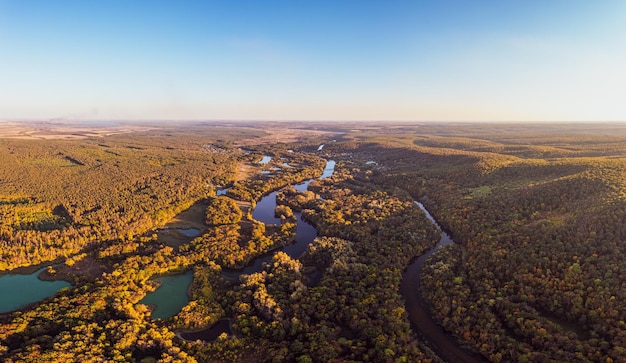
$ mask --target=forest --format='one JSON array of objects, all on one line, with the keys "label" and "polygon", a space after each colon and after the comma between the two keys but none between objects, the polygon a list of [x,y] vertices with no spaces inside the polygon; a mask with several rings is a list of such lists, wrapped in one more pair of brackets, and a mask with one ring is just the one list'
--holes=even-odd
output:
[{"label": "forest", "polygon": [[[409,263],[435,245],[441,233],[414,202],[422,202],[456,243],[437,249],[426,261],[420,274],[421,294],[434,321],[464,349],[486,362],[626,362],[626,264],[626,124],[419,124],[315,124],[289,123],[263,129],[252,125],[191,125],[187,128],[158,127],[151,130],[69,140],[0,139],[0,271],[30,273],[46,266],[42,280],[65,279],[73,285],[48,298],[0,315],[0,360],[7,362],[109,361],[114,362],[441,362],[441,358],[410,319],[399,287]],[[152,307],[138,302],[159,287],[153,278],[187,272],[194,272],[186,306],[171,318],[152,319]],[[164,226],[196,204],[202,206],[197,217],[204,225],[201,234],[179,244],[166,243],[159,235]],[[317,237],[300,257],[276,251],[296,239],[297,214],[317,229]],[[261,197],[278,190],[276,215],[282,222],[267,225],[251,217]],[[231,330],[213,339],[186,341],[184,332],[201,332],[224,320]],[[272,256],[259,272],[234,275],[260,256]],[[319,179],[327,159],[337,161],[332,177]],[[300,138],[276,143],[283,128]],[[293,185],[312,179],[307,191],[296,190]]]}]

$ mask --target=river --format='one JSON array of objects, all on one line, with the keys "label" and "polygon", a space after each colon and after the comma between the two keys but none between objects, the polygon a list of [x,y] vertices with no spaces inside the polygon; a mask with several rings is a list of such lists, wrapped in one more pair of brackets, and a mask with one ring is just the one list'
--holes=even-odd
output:
[{"label": "river", "polygon": [[[403,274],[400,290],[406,301],[406,308],[413,330],[424,339],[429,347],[443,360],[449,363],[466,362],[470,363],[487,361],[482,357],[461,347],[455,337],[448,334],[433,320],[428,310],[428,303],[421,297],[420,284],[420,274],[426,259],[440,247],[455,243],[420,202],[414,202],[424,212],[426,216],[441,232],[441,238],[435,246],[422,255],[412,261]],[[253,260],[245,268],[238,270],[224,271],[223,275],[228,278],[236,279],[243,274],[250,274],[262,271],[264,264],[270,262],[275,254],[281,251],[293,258],[299,258],[304,252],[309,244],[318,236],[315,228],[303,219],[300,212],[294,212],[297,221],[295,241],[281,248],[270,252]],[[265,196],[257,203],[253,213],[253,218],[266,224],[281,224],[281,219],[274,217],[277,190]],[[223,333],[232,334],[229,319],[222,319],[209,328],[196,332],[184,332],[179,335],[184,339],[211,341],[217,338]],[[334,173],[335,161],[328,160],[320,179],[331,177]],[[309,184],[315,179],[311,179],[293,186],[300,192],[307,192]],[[186,293],[178,293],[186,297]]]},{"label": "river", "polygon": [[[271,261],[275,253],[281,251],[293,258],[298,258],[303,254],[309,244],[318,236],[315,228],[302,217],[301,212],[294,212],[297,221],[296,228],[296,236],[293,242],[281,248],[270,252],[253,260],[244,269],[224,271],[223,275],[228,278],[234,279],[238,278],[240,274],[251,274],[262,270],[264,264]],[[263,197],[256,205],[253,211],[253,218],[266,224],[281,224],[281,219],[275,217],[275,211],[277,204],[276,200],[277,190]],[[334,172],[335,164],[335,160],[328,160],[322,174],[318,179],[324,179],[330,177]],[[310,179],[306,181],[293,186],[295,189],[301,192],[307,191],[309,184],[315,179]]]},{"label": "river", "polygon": [[[183,274],[162,277],[154,279],[160,283],[159,288],[142,299],[139,303],[155,306],[151,316],[156,319],[165,319],[175,315],[190,301],[186,291],[193,278],[191,271]],[[301,212],[294,212],[297,220],[296,235],[294,242],[255,259],[243,269],[223,272],[224,277],[236,279],[242,274],[250,274],[261,271],[265,263],[270,262],[277,251],[281,251],[296,259],[303,254],[307,247],[317,236],[317,230],[302,218]],[[266,224],[280,224],[282,219],[274,217],[275,211],[277,190],[260,199],[253,211],[253,218]],[[221,321],[212,329],[208,329],[195,333],[184,333],[180,336],[191,338],[200,337],[215,339],[222,332],[229,332],[229,325]],[[335,160],[328,160],[320,179],[329,178],[334,172]],[[298,191],[306,191],[313,178],[294,186]],[[190,229],[177,231],[191,237],[197,236],[197,229]],[[219,330],[219,334],[214,330]]]},{"label": "river", "polygon": [[[487,361],[481,356],[462,348],[454,337],[444,332],[442,328],[432,319],[427,307],[427,303],[423,299],[420,292],[420,273],[426,259],[440,247],[455,243],[420,202],[415,202],[425,214],[427,218],[441,230],[441,238],[435,246],[419,257],[412,261],[403,274],[400,290],[406,301],[406,308],[413,330],[424,339],[429,347],[443,360],[449,363],[465,362],[470,363]],[[298,258],[303,254],[307,247],[317,236],[317,230],[302,218],[300,212],[296,212],[297,224],[295,242],[253,260],[247,267],[241,270],[223,272],[224,276],[234,279],[238,278],[241,274],[251,274],[262,270],[264,264],[270,261],[277,252],[281,251],[293,258]],[[274,211],[276,207],[276,191],[264,196],[257,204],[253,213],[253,218],[267,224],[280,224],[281,220],[274,217]],[[217,338],[222,333],[233,334],[230,330],[230,323],[228,319],[222,319],[211,327],[198,332],[188,332],[179,334],[183,339],[211,341]],[[328,178],[334,173],[335,161],[328,160],[320,179]],[[293,185],[295,189],[301,192],[307,191],[309,184],[314,180],[312,179],[299,184]]]},{"label": "river", "polygon": [[[301,212],[294,212],[297,221],[296,230],[296,234],[294,242],[272,251],[251,261],[246,267],[240,270],[223,271],[224,276],[231,279],[236,279],[243,274],[251,274],[263,270],[264,264],[270,262],[277,252],[283,252],[292,258],[298,258],[303,254],[310,243],[318,236],[315,228],[302,217]],[[281,219],[274,217],[277,204],[276,199],[277,190],[265,196],[257,203],[253,213],[253,218],[267,224],[281,224]],[[198,332],[184,332],[179,335],[184,339],[191,340],[201,339],[199,340],[210,341],[216,339],[222,333],[230,333],[230,325],[227,319],[222,319],[213,326]],[[328,160],[322,174],[318,179],[324,179],[330,177],[334,172],[335,164],[335,160]],[[295,189],[301,192],[307,191],[309,184],[315,179],[311,179],[304,182],[294,185]]]},{"label": "river", "polygon": [[450,237],[441,227],[424,206],[420,202],[415,202],[419,207],[425,213],[427,218],[441,231],[441,238],[435,246],[411,262],[405,270],[403,274],[400,289],[401,293],[405,299],[406,304],[406,308],[412,328],[415,332],[425,340],[427,345],[443,360],[449,363],[460,363],[487,362],[484,358],[461,347],[455,337],[448,334],[433,319],[428,309],[428,303],[422,298],[420,287],[420,275],[425,261],[431,255],[440,247],[445,245],[454,244],[454,242]]}]

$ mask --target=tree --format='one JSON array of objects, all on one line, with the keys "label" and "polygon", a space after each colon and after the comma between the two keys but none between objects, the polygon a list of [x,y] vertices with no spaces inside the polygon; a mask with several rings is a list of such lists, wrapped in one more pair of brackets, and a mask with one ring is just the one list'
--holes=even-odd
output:
[{"label": "tree", "polygon": [[220,196],[211,199],[209,205],[206,210],[206,224],[213,226],[239,223],[241,220],[243,215],[241,210],[233,199],[225,196]]}]

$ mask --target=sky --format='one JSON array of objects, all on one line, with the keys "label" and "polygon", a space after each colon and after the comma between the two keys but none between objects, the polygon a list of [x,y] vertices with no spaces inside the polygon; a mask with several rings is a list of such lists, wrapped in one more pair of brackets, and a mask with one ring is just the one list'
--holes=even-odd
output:
[{"label": "sky", "polygon": [[0,0],[0,120],[353,120],[428,121],[626,121],[626,1],[620,0],[283,0],[166,1]]}]

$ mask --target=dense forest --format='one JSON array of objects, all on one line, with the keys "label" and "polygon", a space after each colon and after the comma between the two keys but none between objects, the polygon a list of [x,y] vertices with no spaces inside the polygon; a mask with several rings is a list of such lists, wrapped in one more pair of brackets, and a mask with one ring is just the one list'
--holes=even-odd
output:
[{"label": "dense forest", "polygon": [[[73,140],[0,140],[0,271],[25,271],[48,267],[41,278],[69,280],[72,284],[52,297],[0,316],[0,359],[7,362],[106,361],[131,362],[332,362],[355,361],[394,362],[441,361],[409,320],[399,285],[408,264],[434,245],[441,234],[414,202],[421,201],[458,244],[441,247],[426,261],[421,276],[421,293],[433,318],[466,349],[491,362],[530,361],[626,362],[626,283],[626,247],[626,131],[621,125],[544,125],[540,133],[531,125],[359,125],[315,125],[316,133],[303,133],[297,142],[264,142],[267,132],[249,127],[203,127],[154,130]],[[138,302],[159,285],[152,278],[193,270],[188,304],[170,319],[151,319],[151,307]],[[277,252],[259,273],[235,274],[252,261],[294,241],[298,222],[295,212],[316,228],[318,236],[300,257]],[[180,244],[166,243],[158,231],[196,204],[201,206],[197,217],[204,225],[200,235]],[[276,190],[278,225],[267,225],[251,218],[257,201]],[[182,333],[201,331],[225,320],[231,331],[206,341],[183,340]],[[333,176],[314,180],[304,192],[291,186],[321,176],[326,158],[337,162]],[[300,130],[314,125],[292,124],[291,129]]]},{"label": "dense forest", "polygon": [[556,127],[550,132],[507,132],[503,130],[487,130],[474,134],[470,126],[435,134],[354,136],[353,140],[367,139],[368,143],[353,143],[345,150],[357,155],[366,155],[378,163],[371,169],[371,178],[377,185],[402,188],[424,203],[460,245],[448,246],[433,254],[422,275],[423,292],[430,303],[432,313],[444,327],[464,344],[493,361],[626,361],[626,310],[623,303],[626,293],[624,261],[626,233],[626,141],[623,130],[598,132],[594,129],[587,132],[575,128],[568,132]]}]

